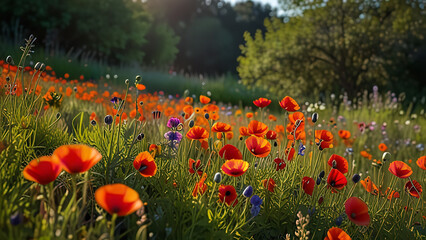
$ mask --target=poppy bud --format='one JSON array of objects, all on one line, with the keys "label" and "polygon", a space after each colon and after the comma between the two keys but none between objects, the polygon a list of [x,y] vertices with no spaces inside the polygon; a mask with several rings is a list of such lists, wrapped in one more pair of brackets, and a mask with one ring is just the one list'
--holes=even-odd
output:
[{"label": "poppy bud", "polygon": [[144,133],[140,133],[137,137],[137,140],[140,141],[144,138]]},{"label": "poppy bud", "polygon": [[324,170],[320,172],[319,177],[319,178],[323,178],[325,175],[325,171]]},{"label": "poppy bud", "polygon": [[56,115],[56,117],[58,120],[61,116],[61,113],[58,112]]},{"label": "poppy bud", "polygon": [[354,174],[352,178],[352,180],[354,183],[358,183],[359,182],[361,177],[360,176],[359,174]]},{"label": "poppy bud", "polygon": [[41,65],[41,63],[39,62],[37,62],[34,67],[35,70],[39,70]]},{"label": "poppy bud", "polygon": [[222,176],[220,172],[217,172],[214,177],[214,181],[217,183],[220,183],[222,179]]},{"label": "poppy bud", "polygon": [[316,184],[319,185],[321,184],[321,180],[322,180],[319,176],[316,181]]},{"label": "poppy bud", "polygon": [[141,80],[141,76],[139,75],[138,74],[135,78],[135,81],[138,82]]},{"label": "poppy bud", "polygon": [[126,85],[130,84],[129,83],[129,79],[126,79],[125,82]]},{"label": "poppy bud", "polygon": [[97,124],[95,120],[91,120],[90,123],[92,126],[96,126],[96,124]]},{"label": "poppy bud", "polygon": [[10,55],[6,57],[6,63],[8,64],[12,64],[13,66],[14,62],[13,64],[13,59]]},{"label": "poppy bud", "polygon": [[317,122],[318,118],[318,113],[314,112],[312,115],[312,122],[315,123]]},{"label": "poppy bud", "polygon": [[194,121],[192,119],[189,123],[189,127],[192,128],[194,125]]},{"label": "poppy bud", "polygon": [[45,65],[43,62],[40,67],[40,71],[45,71],[46,66]]},{"label": "poppy bud", "polygon": [[209,114],[207,113],[204,115],[205,119],[209,119]]},{"label": "poppy bud", "polygon": [[253,193],[253,189],[251,185],[247,186],[243,192],[243,195],[247,198],[251,197],[251,196]]},{"label": "poppy bud", "polygon": [[384,152],[382,156],[382,160],[383,162],[386,161],[390,160],[391,156],[392,155],[388,152]]},{"label": "poppy bud", "polygon": [[152,113],[153,117],[153,119],[159,119],[161,116],[161,111],[155,110],[157,111],[153,111]]},{"label": "poppy bud", "polygon": [[10,217],[10,221],[11,225],[15,226],[20,224],[21,222],[22,224],[23,219],[23,215],[18,211],[16,212],[12,215]]},{"label": "poppy bud", "polygon": [[104,120],[105,124],[110,125],[111,125],[113,121],[113,117],[110,115],[106,115],[108,116],[105,116]]}]

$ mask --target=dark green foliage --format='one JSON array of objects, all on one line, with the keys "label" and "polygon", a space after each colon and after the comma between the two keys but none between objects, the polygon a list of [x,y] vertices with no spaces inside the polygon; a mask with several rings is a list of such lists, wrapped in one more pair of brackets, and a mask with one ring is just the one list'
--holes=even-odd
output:
[{"label": "dark green foliage", "polygon": [[425,60],[424,54],[426,27],[425,15],[419,0],[409,3],[398,1],[298,1],[296,6],[289,6],[295,16],[287,18],[286,22],[276,19],[265,21],[266,32],[258,31],[253,37],[249,33],[245,34],[246,44],[242,48],[242,55],[239,59],[238,71],[245,85],[258,88],[262,87],[280,95],[289,94],[287,89],[292,88],[292,95],[310,94],[321,91],[335,91],[346,90],[351,95],[355,93],[360,89],[370,88],[374,85],[397,91],[409,90],[411,94],[415,93],[420,94],[423,89],[421,71],[416,65]]}]

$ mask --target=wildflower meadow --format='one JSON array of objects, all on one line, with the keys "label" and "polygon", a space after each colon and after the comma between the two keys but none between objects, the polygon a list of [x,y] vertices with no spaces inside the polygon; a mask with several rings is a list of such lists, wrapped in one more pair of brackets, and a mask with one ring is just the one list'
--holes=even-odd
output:
[{"label": "wildflower meadow", "polygon": [[54,68],[41,62],[30,65],[28,59],[36,44],[34,36],[30,36],[22,47],[22,56],[18,59],[8,56],[0,61],[1,102],[0,137],[0,239],[299,239],[425,239],[426,225],[425,197],[422,190],[426,175],[425,97],[413,100],[391,92],[382,92],[377,86],[360,92],[353,97],[343,94],[331,94],[322,101],[310,102],[302,98],[293,98],[291,88],[285,90],[288,94],[274,97],[252,97],[250,105],[224,103],[208,89],[198,95],[187,90],[174,96],[162,91],[152,91],[143,74],[111,84],[107,80],[87,81],[84,75],[74,78],[56,75]]}]

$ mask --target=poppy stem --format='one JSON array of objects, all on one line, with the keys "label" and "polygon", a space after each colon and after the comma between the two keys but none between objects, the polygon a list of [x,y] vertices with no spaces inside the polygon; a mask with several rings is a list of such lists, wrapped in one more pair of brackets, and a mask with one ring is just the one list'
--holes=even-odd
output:
[{"label": "poppy stem", "polygon": [[110,239],[113,240],[114,240],[114,233],[115,227],[115,223],[117,216],[117,215],[115,212],[112,216],[111,222],[110,235]]}]

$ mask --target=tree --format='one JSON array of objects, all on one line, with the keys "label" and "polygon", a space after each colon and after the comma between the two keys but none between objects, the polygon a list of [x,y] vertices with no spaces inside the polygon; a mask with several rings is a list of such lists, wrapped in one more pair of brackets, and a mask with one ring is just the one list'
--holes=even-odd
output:
[{"label": "tree", "polygon": [[333,91],[344,90],[351,94],[355,94],[357,90],[369,88],[375,85],[391,87],[403,80],[421,88],[421,79],[415,79],[408,70],[408,66],[419,59],[415,57],[425,46],[424,37],[426,33],[426,22],[425,13],[420,2],[390,1],[378,1],[331,0],[327,1],[298,1],[293,3],[294,12],[301,12],[291,17],[286,22],[276,19],[265,21],[266,31],[264,35],[260,30],[252,37],[249,33],[244,34],[246,42],[241,48],[242,54],[239,58],[238,71],[243,83],[250,87],[263,87],[278,95],[290,94],[294,95],[307,94],[324,90]]}]

